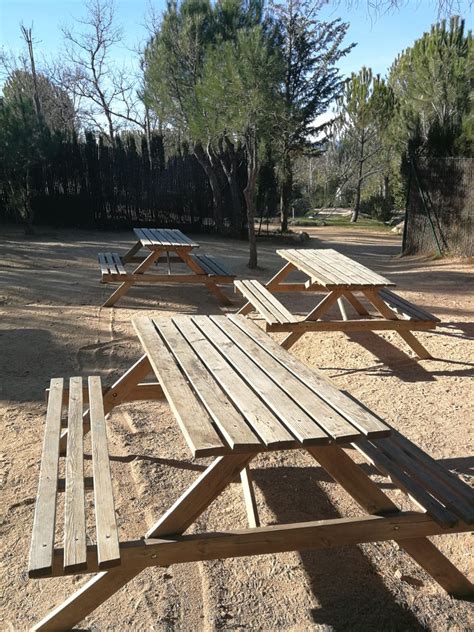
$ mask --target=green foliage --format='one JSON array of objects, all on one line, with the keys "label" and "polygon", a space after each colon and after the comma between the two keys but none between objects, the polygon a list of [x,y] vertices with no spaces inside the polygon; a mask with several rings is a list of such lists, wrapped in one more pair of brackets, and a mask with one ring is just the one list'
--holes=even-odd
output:
[{"label": "green foliage", "polygon": [[466,141],[469,137],[472,124],[468,121],[472,114],[469,95],[472,90],[472,36],[470,32],[466,34],[464,21],[458,17],[452,17],[448,27],[445,20],[434,26],[396,59],[390,70],[389,83],[393,90],[397,101],[396,113],[392,125],[392,139],[397,145],[400,151],[408,150],[433,155],[456,155],[460,138],[464,133]]},{"label": "green foliage", "polygon": [[47,158],[51,145],[51,136],[48,129],[39,122],[32,100],[19,95],[13,102],[4,101],[0,102],[0,180],[6,189],[5,196],[9,208],[13,215],[19,214],[28,227],[32,225],[33,218],[30,195],[30,183],[32,170],[39,167]]},{"label": "green foliage", "polygon": [[[52,131],[71,133],[74,128],[76,117],[74,105],[66,91],[58,87],[43,74],[37,72],[37,83],[38,95],[44,124]],[[34,101],[34,82],[32,73],[22,70],[14,70],[9,76],[2,89],[4,103],[18,109],[21,118],[21,109],[25,101]]]}]

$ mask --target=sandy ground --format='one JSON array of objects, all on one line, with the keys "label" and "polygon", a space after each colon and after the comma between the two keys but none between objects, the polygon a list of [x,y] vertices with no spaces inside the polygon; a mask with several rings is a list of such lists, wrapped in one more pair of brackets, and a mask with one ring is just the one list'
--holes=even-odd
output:
[{"label": "sandy ground", "polygon": [[[202,287],[137,287],[113,309],[99,308],[113,287],[100,285],[95,253],[105,248],[123,253],[131,241],[131,233],[68,231],[42,231],[32,238],[24,238],[18,230],[2,228],[0,259],[0,414],[2,490],[0,527],[2,564],[0,630],[24,630],[86,581],[83,576],[61,579],[27,580],[27,558],[37,482],[45,408],[43,390],[52,376],[100,374],[108,384],[138,358],[140,350],[130,322],[135,314],[219,313],[215,300]],[[468,630],[474,627],[472,604],[452,599],[392,543],[317,552],[283,554],[146,570],[81,624],[84,630],[257,630],[267,631],[336,630]],[[381,233],[324,228],[313,230],[310,246],[335,247],[395,281],[402,295],[439,315],[444,324],[436,331],[419,335],[436,359],[416,362],[394,332],[382,335],[327,333],[307,335],[292,350],[300,359],[318,368],[467,481],[473,462],[472,422],[473,418],[472,378],[474,371],[474,301],[473,266],[468,261],[399,259],[399,237]],[[109,418],[109,440],[121,537],[140,537],[205,466],[206,460],[193,461],[165,403],[123,404]],[[257,459],[253,465],[259,511],[264,524],[361,514],[359,509],[343,491],[303,452],[275,453]],[[246,520],[240,486],[233,483],[196,523],[195,531],[246,527]],[[241,276],[253,276],[246,267],[246,243],[196,236],[204,251],[219,255]],[[435,539],[442,550],[465,572],[473,576],[468,534]],[[258,278],[267,279],[282,265],[275,253],[276,243],[261,245]],[[310,307],[301,299],[296,305],[303,310]]]}]

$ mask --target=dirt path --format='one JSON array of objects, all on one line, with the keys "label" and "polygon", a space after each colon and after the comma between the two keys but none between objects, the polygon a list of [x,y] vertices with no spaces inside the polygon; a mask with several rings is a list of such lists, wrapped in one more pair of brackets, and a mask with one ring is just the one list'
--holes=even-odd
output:
[{"label": "dirt path", "polygon": [[[41,446],[44,410],[43,390],[52,376],[99,373],[108,384],[136,359],[140,350],[129,319],[138,313],[219,313],[215,300],[200,287],[135,288],[115,309],[98,308],[112,289],[99,284],[96,255],[107,243],[107,250],[125,251],[132,234],[76,231],[45,231],[27,240],[17,230],[5,230],[1,239],[0,264],[0,428],[2,496],[0,526],[2,562],[0,630],[25,630],[85,581],[83,577],[29,581],[26,569]],[[471,604],[451,599],[391,543],[301,554],[293,553],[146,570],[86,620],[81,629],[114,630],[257,630],[261,631],[340,630],[469,630],[474,627]],[[420,338],[437,359],[415,362],[393,332],[382,335],[326,333],[305,336],[292,351],[307,363],[318,368],[468,481],[473,463],[474,288],[472,263],[465,261],[398,259],[399,239],[389,234],[326,228],[312,230],[312,247],[335,247],[395,281],[403,295],[437,314],[444,321],[438,331],[420,334]],[[109,418],[109,436],[119,524],[123,538],[139,537],[206,465],[206,460],[192,461],[170,412],[163,403],[123,404]],[[253,467],[262,524],[361,514],[357,506],[302,453],[277,453],[258,458]],[[281,266],[274,243],[260,246],[260,268],[255,275],[246,268],[247,244],[196,235],[204,251],[222,257],[239,275],[267,279]],[[197,522],[194,530],[239,528],[247,525],[240,486],[233,483]],[[467,534],[439,539],[440,548],[465,572],[472,572]],[[305,310],[308,302],[299,298],[292,306]]]}]

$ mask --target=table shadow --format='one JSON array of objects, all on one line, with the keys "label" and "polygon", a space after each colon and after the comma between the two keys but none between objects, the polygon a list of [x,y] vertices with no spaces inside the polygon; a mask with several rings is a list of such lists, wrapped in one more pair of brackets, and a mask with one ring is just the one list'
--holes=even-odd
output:
[{"label": "table shadow", "polygon": [[[335,631],[359,630],[363,631],[387,629],[394,632],[410,630],[420,631],[425,629],[411,611],[402,603],[397,602],[395,595],[390,591],[371,562],[357,546],[351,546],[326,550],[304,551],[299,553],[305,571],[310,581],[312,591],[320,606],[311,610],[314,623]],[[281,467],[252,470],[254,481],[263,495],[268,506],[276,516],[278,524],[342,517],[318,483],[322,478],[320,468]]]}]

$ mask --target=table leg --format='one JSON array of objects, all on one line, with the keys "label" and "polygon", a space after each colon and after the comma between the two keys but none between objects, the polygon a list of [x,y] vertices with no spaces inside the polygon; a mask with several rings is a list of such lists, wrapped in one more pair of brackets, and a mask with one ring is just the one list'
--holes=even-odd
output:
[{"label": "table leg", "polygon": [[[103,307],[112,307],[122,296],[126,294],[129,290],[136,282],[135,280],[131,281],[126,281],[121,284],[103,305]],[[161,251],[157,249],[152,251],[145,260],[141,262],[138,266],[131,274],[142,274],[160,257]]]},{"label": "table leg", "polygon": [[354,295],[352,292],[345,290],[343,293],[344,298],[346,298],[360,316],[370,316],[370,313],[368,311]]},{"label": "table leg", "polygon": [[278,286],[292,271],[296,269],[292,263],[288,262],[267,282],[266,287],[269,291],[278,291]]},{"label": "table leg", "polygon": [[[256,454],[232,454],[218,458],[211,464],[148,532],[147,538],[181,534],[193,523],[252,459]],[[68,599],[54,610],[32,629],[37,631],[69,630],[113,595],[122,587],[141,572],[141,568],[128,568],[121,566],[108,571],[99,573]]]},{"label": "table leg", "polygon": [[[338,300],[341,294],[342,290],[334,290],[326,295],[314,309],[306,316],[305,321],[316,321]],[[288,349],[306,332],[300,331],[296,331],[291,333],[282,341],[281,346],[286,349]]]},{"label": "table leg", "polygon": [[243,491],[245,505],[247,513],[249,528],[255,528],[260,526],[260,521],[257,508],[253,483],[252,475],[249,467],[248,466],[241,470],[240,475]]},{"label": "table leg", "polygon": [[206,271],[202,269],[198,262],[189,256],[189,249],[177,252],[183,261],[190,269],[198,275],[203,277],[203,282],[206,286],[209,292],[213,294],[221,305],[227,306],[231,306],[233,303],[218,286],[216,282],[212,278]]},{"label": "table leg", "polygon": [[[431,359],[432,357],[428,351],[415,337],[410,331],[405,330],[403,331],[395,326],[394,329],[398,334],[416,354],[421,359]],[[376,291],[369,291],[365,290],[364,293],[368,299],[385,318],[395,321],[400,320],[395,312],[388,307],[380,297]]]},{"label": "table leg", "polygon": [[129,262],[134,256],[142,247],[141,241],[137,241],[122,257],[122,262],[125,264]]},{"label": "table leg", "polygon": [[[398,512],[399,508],[340,447],[333,445],[323,447],[309,447],[308,451],[331,477],[338,482],[355,501],[371,514],[388,514]],[[436,581],[450,594],[456,596],[463,596],[473,593],[474,588],[470,581],[424,536],[410,539],[404,539],[396,542],[403,549]]]}]

